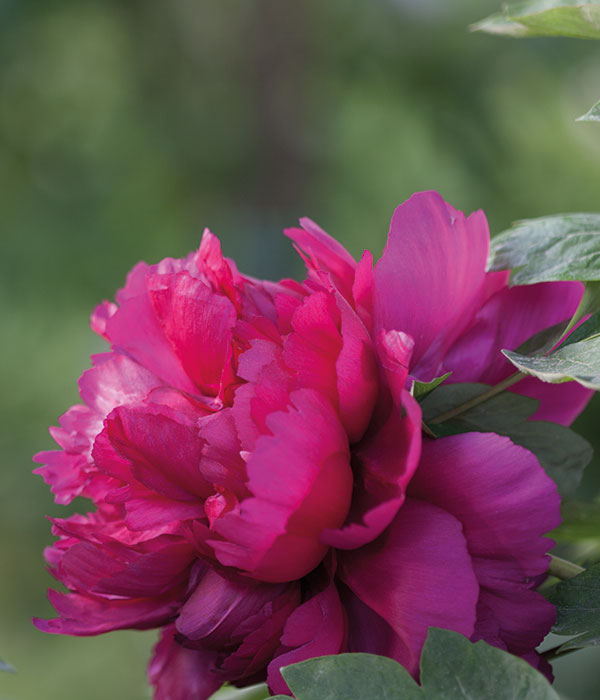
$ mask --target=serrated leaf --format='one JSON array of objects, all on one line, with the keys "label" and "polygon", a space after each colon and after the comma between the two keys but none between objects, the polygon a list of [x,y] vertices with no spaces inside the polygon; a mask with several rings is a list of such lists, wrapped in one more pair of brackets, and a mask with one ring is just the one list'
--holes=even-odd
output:
[{"label": "serrated leaf", "polygon": [[600,280],[600,214],[562,214],[521,221],[492,239],[488,269],[494,271],[511,269],[510,285],[526,285],[540,282],[565,280],[594,281]]},{"label": "serrated leaf", "polygon": [[[480,641],[474,644],[458,633],[446,630],[430,628],[421,659],[421,684],[420,688],[401,665],[387,658],[366,654],[346,654],[312,659],[282,669],[282,674],[297,700],[459,700],[463,698],[482,700],[513,700],[518,697],[533,700],[558,700],[558,696],[544,677],[523,660]],[[278,700],[285,696],[276,696],[270,700]]]},{"label": "serrated leaf", "polygon": [[[485,422],[487,432],[496,432],[518,426],[534,414],[540,403],[535,399],[510,392],[504,392],[464,412],[457,420],[468,423],[470,428],[475,425],[480,425]],[[434,424],[437,416],[465,403],[489,390],[491,386],[480,383],[457,383],[441,386],[424,399],[422,404],[423,418],[426,423],[433,426],[434,431],[441,430],[443,425]]]},{"label": "serrated leaf", "polygon": [[441,424],[435,424],[435,417],[462,404],[487,390],[489,386],[482,384],[451,384],[440,387],[423,401],[422,406],[424,421],[436,436],[440,437],[467,432],[492,432],[509,437],[515,443],[534,453],[547,474],[554,480],[562,497],[573,493],[579,484],[584,469],[591,460],[593,453],[591,445],[584,439],[566,427],[549,422],[528,420],[536,411],[539,404],[537,400],[511,392],[504,392],[463,412],[458,416]]},{"label": "serrated leaf", "polygon": [[600,101],[592,106],[589,111],[577,118],[576,121],[600,121]]},{"label": "serrated leaf", "polygon": [[548,600],[556,606],[557,618],[552,632],[559,635],[579,635],[560,646],[561,651],[600,644],[600,564],[595,564],[584,572],[566,581],[560,582],[545,593]]},{"label": "serrated leaf", "polygon": [[528,355],[543,354],[552,348],[559,341],[569,325],[569,321],[565,320],[541,331],[533,335],[518,347],[515,351],[523,355]]},{"label": "serrated leaf", "polygon": [[9,664],[3,660],[1,658],[0,661],[0,671],[15,673],[15,669]]},{"label": "serrated leaf", "polygon": [[558,696],[546,679],[523,660],[480,641],[474,644],[458,633],[447,630],[430,628],[425,646],[421,664],[421,676],[426,700],[458,700],[462,698],[470,700],[513,700],[520,698],[531,700],[560,700]]},{"label": "serrated leaf", "polygon": [[545,382],[558,383],[574,380],[585,387],[596,390],[600,390],[600,336],[596,336],[577,342],[565,343],[550,355],[538,357],[528,357],[512,351],[502,350],[502,352],[509,361],[522,372],[536,377]]},{"label": "serrated leaf", "polygon": [[311,659],[283,668],[281,673],[297,700],[385,700],[420,700],[423,696],[420,689],[406,670],[397,662],[385,657],[370,654],[355,653]]},{"label": "serrated leaf", "polygon": [[413,396],[417,399],[421,401],[430,393],[444,382],[453,372],[448,372],[445,374],[435,378],[429,382],[420,382],[415,380],[413,386]]},{"label": "serrated leaf", "polygon": [[557,36],[592,39],[600,39],[600,0],[524,0],[526,1],[505,6],[502,12],[493,15],[472,26],[473,30],[516,37]]}]

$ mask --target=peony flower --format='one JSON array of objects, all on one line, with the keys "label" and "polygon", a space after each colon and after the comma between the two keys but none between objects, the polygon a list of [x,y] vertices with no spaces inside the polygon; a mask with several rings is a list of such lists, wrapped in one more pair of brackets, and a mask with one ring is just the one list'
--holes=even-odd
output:
[{"label": "peony flower", "polygon": [[[547,570],[550,541],[542,535],[559,524],[559,496],[532,453],[495,434],[469,433],[433,440],[421,434],[421,409],[409,391],[415,379],[426,381],[452,370],[450,381],[498,382],[512,372],[499,349],[516,347],[535,332],[570,317],[581,300],[582,285],[569,282],[507,288],[508,273],[485,273],[490,237],[483,212],[466,218],[434,193],[421,193],[399,207],[393,216],[387,246],[374,268],[368,250],[357,264],[345,249],[308,219],[287,232],[308,265],[306,281],[263,282],[239,274],[233,262],[222,257],[217,239],[206,231],[199,250],[186,258],[134,267],[114,304],[105,301],[92,315],[92,328],[111,344],[111,351],[97,356],[79,381],[82,404],[69,409],[51,432],[62,450],[35,455],[59,504],[83,495],[95,504],[91,513],[52,520],[57,541],[45,553],[52,572],[70,592],[49,592],[59,617],[34,623],[47,632],[89,636],[121,628],[163,628],[148,671],[158,700],[202,700],[227,680],[241,686],[266,679],[273,692],[289,693],[279,668],[318,655],[360,650],[394,657],[415,676],[428,626],[444,627],[488,642],[539,664],[534,650],[554,622],[554,608],[533,590],[534,580]],[[576,384],[545,385],[528,378],[510,388],[540,400],[537,418],[569,424],[585,405],[590,393]]]}]

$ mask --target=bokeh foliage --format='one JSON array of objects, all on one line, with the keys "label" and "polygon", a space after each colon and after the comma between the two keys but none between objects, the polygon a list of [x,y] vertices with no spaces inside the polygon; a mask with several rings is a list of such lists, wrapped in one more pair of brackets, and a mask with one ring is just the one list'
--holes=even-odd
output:
[{"label": "bokeh foliage", "polygon": [[[484,207],[494,233],[516,220],[566,211],[600,211],[600,126],[573,122],[600,95],[600,50],[590,43],[561,40],[512,41],[467,33],[467,24],[496,9],[496,0],[377,0],[367,3],[265,0],[170,0],[0,0],[0,309],[4,341],[0,362],[2,475],[0,609],[0,656],[13,664],[19,673],[0,676],[0,697],[15,700],[95,700],[109,696],[134,700],[149,697],[144,668],[153,633],[122,633],[86,640],[45,636],[32,628],[29,617],[52,614],[43,593],[52,580],[43,570],[41,550],[51,539],[44,513],[63,516],[67,510],[54,505],[40,478],[31,476],[31,453],[53,445],[45,429],[77,398],[76,379],[102,345],[86,327],[93,304],[112,295],[136,260],[183,255],[197,245],[205,224],[221,237],[225,251],[249,274],[273,277],[301,274],[301,265],[280,232],[302,215],[310,215],[358,255],[364,246],[380,252],[393,208],[417,189],[436,189],[455,206],[468,211]],[[593,697],[600,681],[597,665],[581,672],[593,651],[557,662],[558,688],[574,700]],[[596,497],[600,466],[596,457],[578,495],[584,501]],[[599,449],[597,408],[575,426]],[[576,550],[584,558],[596,549]]]}]

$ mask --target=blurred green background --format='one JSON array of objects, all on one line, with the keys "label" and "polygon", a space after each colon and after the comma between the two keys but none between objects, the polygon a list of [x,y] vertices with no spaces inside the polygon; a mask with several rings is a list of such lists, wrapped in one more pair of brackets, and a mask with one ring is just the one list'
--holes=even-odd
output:
[{"label": "blurred green background", "polygon": [[[31,476],[31,454],[52,445],[46,429],[77,397],[75,381],[102,344],[86,326],[90,310],[103,298],[111,298],[136,260],[183,255],[197,246],[204,225],[220,235],[225,252],[248,274],[272,277],[301,274],[301,265],[280,231],[303,215],[311,216],[358,255],[365,246],[380,252],[394,207],[416,190],[434,188],[461,210],[485,209],[494,233],[517,219],[562,211],[600,210],[600,125],[573,122],[600,97],[600,50],[596,44],[565,40],[517,41],[467,33],[467,25],[499,7],[497,0],[373,0],[361,3],[344,0],[218,0],[0,0],[0,308],[3,343],[0,357],[2,453],[0,553],[0,655],[19,669],[16,675],[0,674],[1,700],[148,699],[144,670],[154,633],[119,633],[88,639],[46,636],[32,628],[30,617],[52,615],[44,590],[52,581],[43,569],[42,548],[52,540],[45,514],[65,515],[66,509],[54,505],[41,478]],[[556,663],[558,690],[573,700],[600,697],[600,655],[590,650]],[[576,426],[599,447],[599,403]],[[596,496],[600,466],[596,459],[581,490],[582,499]]]}]

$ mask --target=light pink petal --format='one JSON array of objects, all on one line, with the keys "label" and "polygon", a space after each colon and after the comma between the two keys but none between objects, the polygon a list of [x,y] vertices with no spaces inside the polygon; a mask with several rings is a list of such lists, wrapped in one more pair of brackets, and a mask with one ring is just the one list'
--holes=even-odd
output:
[{"label": "light pink petal", "polygon": [[43,465],[34,469],[33,473],[41,475],[45,482],[51,487],[51,491],[55,496],[55,502],[64,505],[71,503],[73,499],[80,495],[87,484],[88,478],[87,473],[88,461],[86,457],[78,454],[71,454],[57,450],[39,452],[33,457],[34,461]]},{"label": "light pink petal", "polygon": [[103,432],[96,440],[93,452],[94,459],[99,469],[131,483],[134,479],[163,496],[177,500],[190,501],[210,496],[213,491],[212,484],[207,482],[202,475],[199,467],[203,444],[198,437],[195,423],[189,423],[184,416],[163,406],[148,406],[134,408],[118,407],[107,418]]},{"label": "light pink petal", "polygon": [[160,639],[154,650],[148,669],[149,680],[154,689],[154,700],[207,700],[222,684],[222,679],[214,672],[218,652],[200,649],[186,649],[175,641],[176,628],[172,625],[165,628],[161,633]]},{"label": "light pink petal", "polygon": [[[493,434],[471,433],[435,440],[425,440],[420,465],[409,487],[409,495],[431,502],[453,514],[462,524],[482,592],[481,603],[495,616],[500,636],[511,650],[520,653],[534,648],[552,624],[552,609],[531,590],[535,583],[535,578],[548,569],[547,553],[553,543],[542,535],[560,525],[559,498],[556,487],[540,466],[534,455],[506,438]],[[519,624],[519,615],[528,620],[527,624]]]},{"label": "light pink petal", "polygon": [[312,390],[300,390],[289,395],[292,403],[287,412],[272,413],[266,421],[273,434],[260,437],[247,464],[248,487],[254,497],[241,502],[239,513],[229,512],[214,522],[214,531],[223,537],[210,542],[220,563],[247,571],[254,577],[263,581],[278,582],[298,579],[313,569],[325,555],[327,548],[318,541],[323,530],[340,526],[346,518],[352,493],[352,478],[347,437],[335,413],[326,399]]},{"label": "light pink petal", "polygon": [[121,557],[111,555],[109,546],[99,547],[83,541],[68,548],[60,560],[56,574],[59,579],[71,589],[83,590],[93,594],[134,598],[159,596],[184,582],[184,575],[194,557],[194,552],[190,544],[178,542],[167,545],[156,551],[140,554],[132,550],[122,553]]},{"label": "light pink petal", "polygon": [[188,501],[175,500],[161,495],[140,484],[135,483],[112,491],[106,497],[107,503],[120,504],[124,506],[126,513],[125,522],[128,529],[135,531],[142,531],[198,518],[205,519],[205,513],[203,501],[199,499]]},{"label": "light pink petal", "polygon": [[[456,341],[444,358],[444,371],[452,371],[449,382],[477,382],[496,384],[517,371],[501,353],[502,349],[515,350],[532,335],[572,317],[582,297],[583,285],[578,282],[552,282],[503,289],[492,297],[477,314],[470,329]],[[534,418],[538,420],[548,420],[566,425],[570,424],[589,401],[592,392],[575,383],[552,385],[530,378],[515,385],[511,390],[539,399],[540,407]]]},{"label": "light pink petal", "polygon": [[402,331],[412,336],[415,342],[412,365],[416,378],[428,380],[435,376],[441,359],[449,346],[469,323],[481,303],[489,244],[489,232],[484,214],[480,210],[467,218],[451,207],[435,192],[417,193],[396,209],[392,219],[387,243],[382,257],[374,268],[374,334],[381,329]]},{"label": "light pink petal", "polygon": [[280,673],[281,667],[319,656],[334,654],[344,651],[346,636],[346,617],[334,581],[330,580],[326,587],[301,605],[290,615],[281,638],[281,647],[279,652],[269,664],[267,680],[270,690],[274,693],[288,694],[289,690]]},{"label": "light pink petal", "polygon": [[365,250],[357,266],[352,291],[352,295],[356,311],[368,330],[371,331],[372,327],[373,295],[373,256],[369,250]]},{"label": "light pink petal", "polygon": [[214,293],[205,284],[185,273],[170,275],[156,275],[151,277],[148,282],[149,293],[152,304],[165,335],[186,372],[204,394],[215,395],[219,392],[221,377],[231,343],[231,331],[236,321],[237,316],[235,308],[228,298]]},{"label": "light pink petal", "polygon": [[138,263],[128,275],[126,287],[116,295],[121,308],[106,323],[106,334],[112,343],[123,352],[129,355],[163,381],[183,391],[197,392],[197,387],[187,374],[180,360],[166,336],[152,305],[148,290],[148,283],[153,274],[152,269],[143,263]]},{"label": "light pink petal", "polygon": [[93,331],[105,339],[108,340],[106,333],[106,325],[108,321],[118,309],[117,305],[109,301],[106,300],[96,307],[91,316],[90,321],[90,325]]},{"label": "light pink petal", "polygon": [[337,303],[341,313],[341,326],[342,346],[335,364],[340,417],[348,435],[351,444],[359,441],[363,435],[371,418],[378,391],[378,373],[373,346],[369,335],[363,323],[348,303],[341,295],[337,294]]},{"label": "light pink petal", "polygon": [[[476,606],[479,589],[460,522],[449,513],[429,503],[407,499],[387,530],[375,541],[361,548],[340,554],[340,577],[360,600],[386,621],[400,640],[393,644],[395,658],[413,675],[417,674],[421,651],[430,625],[453,630],[469,636],[473,633]],[[354,635],[360,637],[360,630]]]},{"label": "light pink petal", "polygon": [[375,539],[389,524],[404,501],[406,488],[418,464],[421,446],[422,418],[420,406],[405,388],[407,382],[409,361],[413,347],[412,339],[404,333],[393,331],[387,332],[381,331],[377,343],[383,387],[367,434],[353,450],[353,466],[356,480],[351,509],[347,520],[341,529],[325,531],[321,541],[338,548],[351,550]]},{"label": "light pink petal", "polygon": [[196,255],[195,260],[198,269],[212,288],[213,292],[222,294],[228,297],[239,312],[241,308],[241,296],[236,284],[241,282],[241,278],[222,255],[219,239],[207,229],[204,229],[200,247]]},{"label": "light pink petal", "polygon": [[335,407],[338,403],[337,380],[334,368],[342,347],[340,332],[341,318],[333,293],[325,292],[318,292],[306,297],[302,305],[295,311],[292,321],[293,332],[284,341],[284,362],[294,373],[294,388],[307,388],[316,389],[329,398]]},{"label": "light pink petal", "polygon": [[118,629],[148,629],[165,624],[175,615],[180,603],[181,591],[159,598],[111,599],[73,593],[65,594],[50,590],[47,597],[61,617],[50,620],[33,619],[35,626],[44,632],[82,636],[96,635]]},{"label": "light pink petal", "polygon": [[406,488],[418,465],[421,448],[421,412],[419,404],[405,389],[399,406],[394,405],[389,416],[380,428],[370,431],[353,453],[353,460],[356,482],[350,514],[341,529],[324,531],[321,540],[325,543],[341,549],[353,549],[374,540],[390,523],[404,502]]},{"label": "light pink petal", "polygon": [[93,367],[85,371],[79,380],[79,389],[82,400],[102,419],[118,406],[141,400],[154,389],[165,384],[151,372],[130,357],[114,352],[92,356]]},{"label": "light pink petal", "polygon": [[341,244],[330,236],[315,223],[308,218],[303,218],[299,221],[302,228],[285,229],[284,233],[287,237],[294,241],[306,264],[309,271],[313,273],[321,271],[325,271],[330,274],[336,286],[348,301],[352,301],[352,290],[356,265],[356,261]]}]

